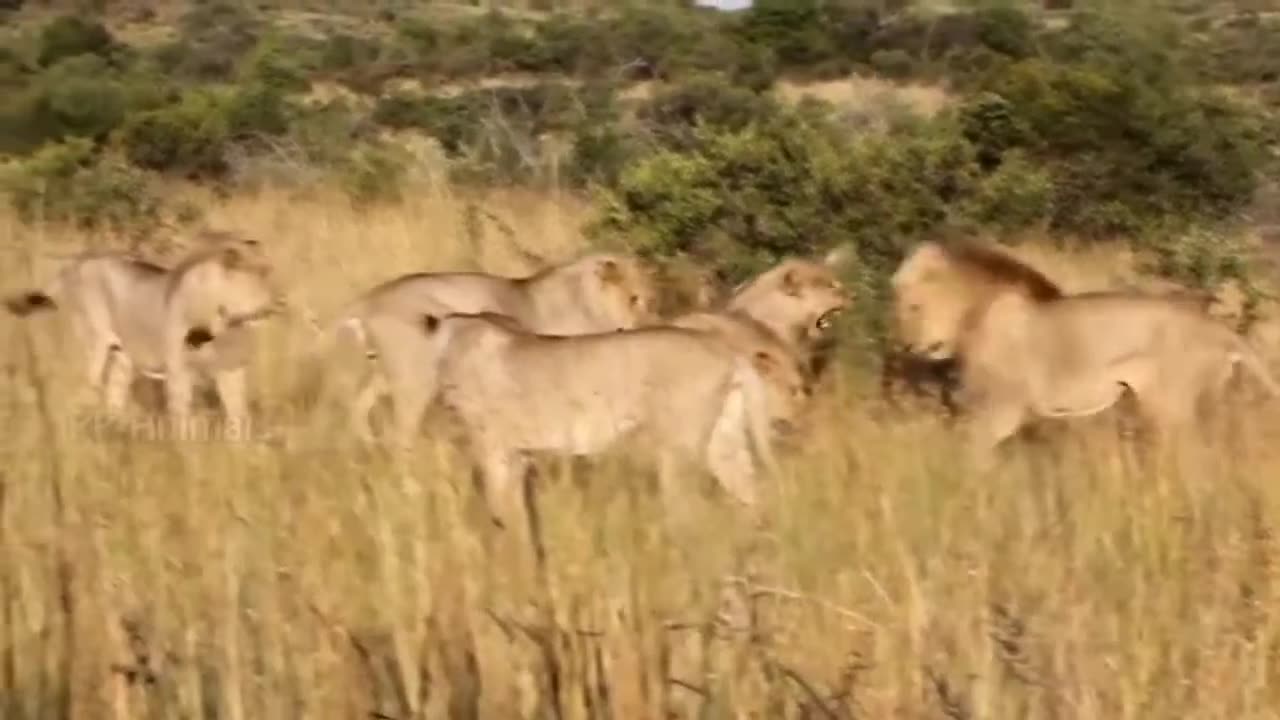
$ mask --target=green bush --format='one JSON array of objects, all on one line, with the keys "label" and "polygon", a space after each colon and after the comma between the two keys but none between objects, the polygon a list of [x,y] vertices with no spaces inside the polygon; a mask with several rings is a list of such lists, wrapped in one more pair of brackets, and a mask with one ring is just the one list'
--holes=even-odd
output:
[{"label": "green bush", "polygon": [[197,4],[180,17],[178,22],[179,36],[176,41],[163,46],[156,51],[157,61],[177,77],[203,81],[227,81],[233,78],[244,57],[257,45],[262,29],[262,22],[241,4],[227,0],[214,0]]},{"label": "green bush", "polygon": [[343,162],[340,169],[341,184],[354,201],[362,204],[400,200],[408,167],[409,158],[402,150],[385,143],[368,143],[359,145]]},{"label": "green bush", "polygon": [[537,44],[540,49],[543,69],[571,75],[590,75],[608,66],[607,49],[601,42],[602,31],[598,23],[582,19],[572,14],[556,13],[538,25],[535,31]]},{"label": "green bush", "polygon": [[1022,148],[1054,174],[1055,188],[1053,227],[1061,230],[1095,236],[1132,233],[1168,214],[1189,217],[1224,218],[1244,207],[1254,193],[1257,172],[1266,158],[1261,120],[1248,110],[1210,92],[1168,83],[1155,85],[1137,80],[1125,67],[1055,64],[1040,60],[1018,62],[997,73],[986,86],[990,94],[977,97],[962,110],[966,131],[988,167],[998,163],[1000,154],[1013,147]]},{"label": "green bush", "polygon": [[161,205],[153,184],[143,172],[114,157],[96,154],[92,142],[82,138],[71,138],[64,142],[47,145],[29,158],[8,168],[3,177],[3,186],[20,218],[28,223],[36,220],[71,223],[82,228],[145,231],[160,219]]},{"label": "green bush", "polygon": [[270,35],[260,40],[255,48],[240,61],[239,82],[260,86],[279,93],[302,92],[309,88],[308,74],[319,65],[318,52],[313,60],[305,43],[297,39],[291,40],[275,35]]},{"label": "green bush", "polygon": [[1144,269],[1189,287],[1213,292],[1229,281],[1246,282],[1250,281],[1247,244],[1239,234],[1225,233],[1201,226],[1193,226],[1179,231],[1166,227],[1155,230],[1143,242],[1144,246],[1155,251],[1155,260]]},{"label": "green bush", "polygon": [[190,91],[176,105],[131,116],[119,132],[119,141],[127,158],[140,167],[151,170],[178,173],[198,177],[215,177],[225,172],[227,146],[230,136],[226,99],[208,91]]},{"label": "green bush", "polygon": [[[579,104],[573,88],[559,83],[545,83],[527,87],[508,87],[475,91],[447,97],[407,95],[392,95],[381,98],[375,106],[372,117],[375,122],[396,129],[416,129],[424,131],[439,141],[447,153],[456,157],[474,148],[483,140],[503,143],[511,140],[512,133],[522,139],[529,139],[545,132],[573,128],[578,118]],[[500,134],[495,135],[491,126],[498,121]]]},{"label": "green bush", "polygon": [[1267,296],[1258,282],[1256,266],[1251,263],[1248,243],[1241,233],[1200,225],[1173,227],[1166,226],[1154,228],[1138,245],[1151,251],[1151,260],[1143,264],[1142,269],[1146,272],[1173,280],[1183,286],[1214,294],[1229,283],[1234,283],[1244,296],[1239,330],[1246,331],[1257,318],[1260,305]]},{"label": "green bush", "polygon": [[319,53],[318,68],[330,71],[343,70],[376,62],[382,54],[382,47],[375,41],[339,32],[326,39]]},{"label": "green bush", "polygon": [[24,86],[32,72],[22,58],[13,48],[0,44],[0,88],[12,90]]},{"label": "green bush", "polygon": [[808,66],[831,59],[836,53],[836,49],[828,32],[820,3],[815,0],[756,0],[744,16],[739,29],[748,42],[770,49],[784,67]]},{"label": "green bush", "polygon": [[1016,231],[1036,225],[1052,217],[1055,189],[1053,177],[1048,169],[1032,160],[1020,151],[1014,150],[1008,154],[997,168],[978,183],[966,214],[972,220],[984,226],[1007,232]]},{"label": "green bush", "polygon": [[31,78],[8,96],[8,102],[0,106],[0,149],[20,153],[30,152],[46,141],[57,141],[66,137],[103,138],[120,124],[128,113],[153,108],[164,102],[167,89],[163,80],[138,72],[122,74],[112,68],[103,58],[92,55],[78,55],[60,61]]},{"label": "green bush", "polygon": [[661,143],[668,147],[686,147],[692,140],[690,135],[695,128],[703,125],[736,131],[756,121],[772,117],[779,112],[779,105],[769,97],[729,83],[721,77],[710,75],[698,75],[687,80],[663,87],[637,109],[636,116]]},{"label": "green bush", "polygon": [[851,240],[868,265],[884,269],[897,260],[900,239],[920,234],[949,220],[953,207],[961,207],[974,190],[977,172],[972,149],[955,128],[941,123],[927,124],[886,137],[866,135],[851,138],[840,129],[787,113],[770,122],[735,130],[695,129],[696,146],[688,151],[665,150],[634,162],[622,174],[599,229],[633,233],[648,251],[657,255],[681,254],[695,257],[718,269],[727,280],[736,281],[787,254],[805,254]]},{"label": "green bush", "polygon": [[283,91],[279,87],[267,84],[254,83],[234,89],[226,101],[225,110],[227,131],[230,138],[239,141],[253,141],[284,134],[288,131],[294,111]]},{"label": "green bush", "polygon": [[1035,53],[1035,28],[1032,19],[1020,9],[1010,6],[1000,6],[978,10],[975,14],[977,40],[984,48],[998,54],[1019,59],[1029,57]]},{"label": "green bush", "polygon": [[872,53],[869,60],[871,66],[879,75],[892,79],[905,79],[914,74],[916,63],[912,56],[903,50],[893,49],[889,50],[878,50]]},{"label": "green bush", "polygon": [[84,19],[78,16],[69,15],[56,18],[43,27],[39,40],[38,63],[42,66],[47,67],[61,60],[79,55],[105,55],[112,49],[114,42],[110,32],[100,23]]}]

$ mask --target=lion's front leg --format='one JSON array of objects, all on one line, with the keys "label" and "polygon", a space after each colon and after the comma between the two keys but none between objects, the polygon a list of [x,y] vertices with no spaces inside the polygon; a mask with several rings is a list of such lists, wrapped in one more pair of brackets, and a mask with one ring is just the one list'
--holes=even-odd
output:
[{"label": "lion's front leg", "polygon": [[[747,408],[743,391],[736,388],[728,393],[721,412],[709,434],[704,452],[704,461],[708,469],[723,489],[739,502],[748,507],[755,507],[757,500],[754,459],[750,448],[751,440],[747,426],[749,413],[763,413],[761,408]],[[770,472],[776,472],[776,461],[768,444],[770,440],[767,436],[760,439],[764,447],[760,448],[762,463],[769,467]]]},{"label": "lion's front leg", "polygon": [[248,411],[246,395],[246,371],[244,368],[220,371],[213,377],[226,422],[231,422],[244,424],[248,422]]},{"label": "lion's front leg", "polygon": [[374,408],[382,397],[389,394],[389,387],[384,374],[375,366],[371,365],[370,370],[356,398],[350,411],[348,420],[351,428],[355,435],[363,442],[373,442],[373,436],[371,418]]},{"label": "lion's front leg", "polygon": [[1026,418],[1026,407],[1021,403],[993,401],[988,400],[974,408],[969,428],[969,443],[971,456],[978,468],[987,469],[993,465],[997,447],[1019,430]]},{"label": "lion's front leg", "polygon": [[165,370],[164,377],[166,397],[166,407],[170,422],[175,423],[174,431],[181,432],[186,431],[190,413],[195,379],[191,370],[179,359],[171,359]]},{"label": "lion's front leg", "polygon": [[134,377],[134,364],[131,358],[121,350],[117,349],[106,356],[105,379],[105,402],[108,413],[111,417],[118,419],[123,415],[129,389]]},{"label": "lion's front leg", "polygon": [[495,524],[519,534],[525,516],[523,498],[523,471],[525,464],[519,454],[509,449],[481,443],[479,449],[483,454],[481,459],[483,484],[491,516]]}]

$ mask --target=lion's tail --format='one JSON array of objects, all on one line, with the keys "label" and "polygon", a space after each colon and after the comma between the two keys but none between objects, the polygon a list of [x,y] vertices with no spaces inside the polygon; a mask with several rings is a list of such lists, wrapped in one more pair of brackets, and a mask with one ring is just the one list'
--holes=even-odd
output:
[{"label": "lion's tail", "polygon": [[1280,386],[1271,374],[1263,360],[1250,344],[1244,339],[1236,336],[1236,341],[1231,356],[1231,362],[1244,366],[1266,390],[1269,395],[1274,398],[1280,398]]}]

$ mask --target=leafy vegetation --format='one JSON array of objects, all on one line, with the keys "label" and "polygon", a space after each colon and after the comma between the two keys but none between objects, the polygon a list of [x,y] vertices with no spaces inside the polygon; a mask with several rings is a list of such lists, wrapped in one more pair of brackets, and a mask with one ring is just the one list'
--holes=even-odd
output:
[{"label": "leafy vegetation", "polygon": [[[732,282],[783,256],[852,241],[866,278],[881,276],[913,238],[957,228],[1009,237],[1033,228],[1095,241],[1134,238],[1180,224],[1237,222],[1268,172],[1275,124],[1265,91],[1246,100],[1223,85],[1266,85],[1280,77],[1269,65],[1268,20],[1255,12],[1218,23],[1149,6],[1139,20],[1131,9],[1059,11],[1056,24],[1011,3],[977,3],[945,14],[906,2],[759,0],[746,12],[729,14],[669,4],[633,3],[595,13],[491,11],[450,16],[402,11],[328,16],[309,25],[270,6],[208,0],[183,11],[162,40],[129,44],[92,15],[70,14],[23,25],[0,45],[0,85],[13,100],[0,109],[0,149],[24,158],[76,146],[128,162],[130,173],[171,175],[212,183],[230,183],[248,158],[286,155],[328,177],[362,201],[397,197],[423,156],[396,146],[405,136],[426,136],[440,147],[446,171],[463,184],[567,184],[601,198],[598,232],[624,235],[655,256],[696,258]],[[787,101],[779,87],[850,74],[938,87],[949,99],[939,112],[922,113],[889,102]]]}]

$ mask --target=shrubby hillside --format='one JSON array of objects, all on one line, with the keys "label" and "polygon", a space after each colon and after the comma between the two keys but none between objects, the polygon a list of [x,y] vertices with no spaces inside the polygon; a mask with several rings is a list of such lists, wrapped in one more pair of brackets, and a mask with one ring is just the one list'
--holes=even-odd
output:
[{"label": "shrubby hillside", "polygon": [[[1142,1],[1119,10],[1083,1],[1066,10],[1044,10],[1041,3],[850,0],[759,0],[745,12],[728,13],[676,3],[563,3],[545,0],[485,8],[445,3],[202,2],[34,5],[10,1],[0,48],[0,148],[9,158],[3,184],[21,215],[143,235],[158,222],[196,217],[158,192],[175,178],[238,191],[267,185],[343,187],[357,203],[386,202],[425,182],[570,188],[596,199],[599,211],[593,235],[624,239],[658,257],[684,257],[711,264],[725,281],[735,281],[782,255],[853,241],[860,258],[862,298],[877,303],[885,272],[908,242],[926,235],[959,231],[1013,238],[1030,231],[1093,242],[1126,241],[1178,258],[1155,264],[1179,280],[1201,284],[1241,273],[1234,234],[1271,171],[1277,71],[1275,17],[1249,4]],[[930,92],[931,103],[910,103],[909,90]]]}]

